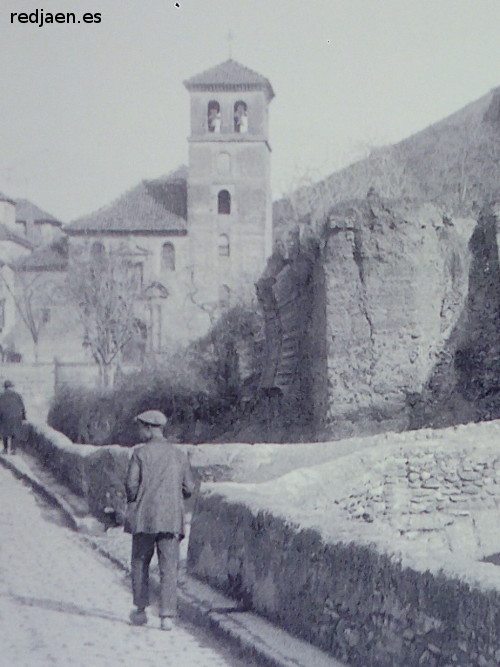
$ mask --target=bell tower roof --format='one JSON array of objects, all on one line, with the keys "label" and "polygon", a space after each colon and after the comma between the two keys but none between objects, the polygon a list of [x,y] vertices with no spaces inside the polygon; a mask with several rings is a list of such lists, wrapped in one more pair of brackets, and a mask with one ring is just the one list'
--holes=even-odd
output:
[{"label": "bell tower roof", "polygon": [[232,59],[228,60],[186,80],[184,84],[188,91],[203,90],[203,91],[218,90],[232,91],[263,90],[269,103],[274,96],[274,92],[269,80],[258,73],[240,64]]}]

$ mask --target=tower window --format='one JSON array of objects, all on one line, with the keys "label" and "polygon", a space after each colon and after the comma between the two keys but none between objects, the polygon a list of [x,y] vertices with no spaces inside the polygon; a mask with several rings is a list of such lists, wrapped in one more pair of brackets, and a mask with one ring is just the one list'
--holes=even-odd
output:
[{"label": "tower window", "polygon": [[162,247],[162,259],[161,257],[162,269],[164,271],[175,271],[175,248],[172,243],[166,242]]},{"label": "tower window", "polygon": [[243,101],[240,100],[235,103],[234,108],[234,131],[238,133],[248,133],[248,125],[247,104]]},{"label": "tower window", "polygon": [[220,234],[218,241],[218,252],[219,256],[224,257],[228,257],[230,254],[230,245],[228,236],[225,234]]},{"label": "tower window", "polygon": [[230,215],[231,211],[231,196],[228,190],[221,190],[218,194],[218,214]]},{"label": "tower window", "polygon": [[226,284],[222,284],[219,288],[219,306],[222,308],[228,308],[230,304],[230,300],[231,290]]},{"label": "tower window", "polygon": [[221,121],[220,104],[215,100],[213,100],[208,103],[207,116],[208,128],[209,132],[216,133],[220,133],[221,127]]}]

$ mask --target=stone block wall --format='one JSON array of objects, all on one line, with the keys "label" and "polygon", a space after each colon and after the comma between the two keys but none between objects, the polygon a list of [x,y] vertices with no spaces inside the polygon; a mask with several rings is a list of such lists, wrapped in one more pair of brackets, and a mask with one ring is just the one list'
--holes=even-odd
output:
[{"label": "stone block wall", "polygon": [[[368,522],[379,521],[386,522],[402,535],[411,539],[425,534],[436,537],[440,534],[444,546],[448,545],[453,550],[455,541],[463,536],[465,526],[478,533],[479,542],[480,521],[474,521],[475,512],[500,511],[500,452],[496,452],[491,446],[461,447],[458,442],[455,447],[438,448],[434,442],[425,447],[402,447],[395,450],[390,460],[376,460],[363,477],[363,485],[353,492],[338,499],[338,505],[350,519]],[[458,526],[462,527],[455,537],[455,532]],[[475,542],[475,548],[481,545]]]},{"label": "stone block wall", "polygon": [[495,589],[472,587],[463,581],[440,574],[405,567],[396,559],[370,545],[323,539],[318,529],[304,528],[266,511],[254,511],[244,503],[232,502],[215,493],[201,496],[192,522],[188,558],[189,572],[239,600],[244,608],[255,610],[290,632],[318,646],[354,667],[439,667],[469,667],[475,665],[498,667],[500,660],[500,585]]},{"label": "stone block wall", "polygon": [[498,667],[500,659],[500,568],[494,564],[500,561],[500,421],[432,430],[388,434],[329,444],[333,447],[367,440],[373,445],[309,467],[298,468],[276,479],[258,484],[208,484],[202,487],[192,525],[188,560],[190,572],[229,594],[291,632],[321,647],[354,667],[474,666]]}]

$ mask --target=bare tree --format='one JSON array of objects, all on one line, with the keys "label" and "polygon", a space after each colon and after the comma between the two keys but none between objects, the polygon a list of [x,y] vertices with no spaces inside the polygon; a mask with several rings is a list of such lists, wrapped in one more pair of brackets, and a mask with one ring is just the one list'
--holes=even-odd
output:
[{"label": "bare tree", "polygon": [[71,265],[68,275],[67,286],[70,299],[76,310],[84,331],[84,343],[89,349],[98,366],[102,386],[106,388],[113,385],[116,370],[123,351],[129,342],[141,333],[141,323],[137,316],[137,312],[141,289],[137,282],[137,278],[129,269],[122,256],[110,256],[88,261],[75,260]]},{"label": "bare tree", "polygon": [[38,348],[42,332],[49,321],[50,315],[50,309],[53,304],[53,297],[56,291],[53,282],[46,279],[45,275],[39,272],[27,272],[19,271],[16,276],[16,287],[12,284],[4,274],[4,270],[0,270],[1,281],[12,300],[20,317],[30,334],[33,342],[35,361],[38,362],[39,353]]}]

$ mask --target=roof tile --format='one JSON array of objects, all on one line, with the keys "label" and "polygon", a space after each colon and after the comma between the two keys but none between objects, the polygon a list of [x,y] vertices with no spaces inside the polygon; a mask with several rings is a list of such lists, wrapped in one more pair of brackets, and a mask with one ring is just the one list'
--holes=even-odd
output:
[{"label": "roof tile", "polygon": [[175,233],[184,232],[187,228],[186,222],[187,214],[187,181],[185,169],[181,169],[171,175],[153,180],[145,180],[108,205],[87,216],[82,217],[67,225],[64,230],[70,234],[75,233],[114,233],[118,232],[141,233]]},{"label": "roof tile", "polygon": [[237,90],[258,89],[262,89],[266,91],[269,101],[274,97],[274,92],[268,79],[256,72],[231,59],[228,60],[184,81],[184,85],[188,90],[217,88]]},{"label": "roof tile", "polygon": [[52,215],[41,209],[30,201],[26,199],[18,199],[15,201],[16,207],[16,221],[30,221],[42,223],[48,223],[60,226],[63,224]]}]

